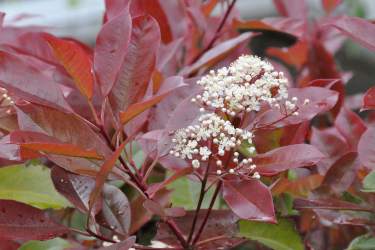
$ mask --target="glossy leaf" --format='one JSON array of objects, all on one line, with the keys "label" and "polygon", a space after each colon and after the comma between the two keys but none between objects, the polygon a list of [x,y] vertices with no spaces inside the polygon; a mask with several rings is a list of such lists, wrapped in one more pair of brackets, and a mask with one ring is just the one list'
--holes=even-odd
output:
[{"label": "glossy leaf", "polygon": [[160,32],[158,24],[155,19],[150,16],[137,16],[133,21],[131,36],[127,52],[123,60],[114,86],[109,96],[110,103],[116,112],[124,111],[131,105],[141,100],[145,94],[150,80],[155,67],[157,51],[160,41]]},{"label": "glossy leaf", "polygon": [[116,231],[121,233],[127,235],[129,232],[131,221],[131,214],[130,205],[128,200],[124,193],[119,189],[113,185],[105,184],[102,191],[103,199],[103,205],[101,213],[99,215],[103,216],[107,224]]},{"label": "glossy leaf", "polygon": [[94,53],[94,68],[96,76],[101,88],[103,96],[107,96],[114,84],[128,49],[130,38],[131,37],[132,21],[130,16],[128,7],[120,6],[124,8],[120,8],[116,10],[121,12],[112,19],[103,25],[97,37]]},{"label": "glossy leaf", "polygon": [[285,219],[278,219],[278,224],[271,224],[241,220],[239,222],[239,235],[246,238],[257,241],[272,249],[277,250],[303,250],[304,246],[301,237],[297,231],[293,222],[289,220]]},{"label": "glossy leaf", "polygon": [[98,159],[102,159],[102,157],[98,155],[95,150],[87,150],[83,149],[78,146],[72,144],[66,143],[61,143],[54,138],[41,133],[24,131],[15,131],[10,134],[10,139],[12,143],[19,145],[23,148],[29,149],[31,150],[60,155]]},{"label": "glossy leaf", "polygon": [[51,47],[53,51],[55,56],[58,60],[64,67],[73,79],[77,87],[81,93],[83,95],[89,100],[91,100],[93,96],[94,78],[92,72],[92,63],[91,59],[89,55],[80,45],[73,42],[61,39],[49,35],[44,37]]},{"label": "glossy leaf", "polygon": [[374,237],[370,235],[361,235],[363,236],[356,237],[350,244],[347,249],[348,250],[371,250],[374,248],[375,244],[375,237]]},{"label": "glossy leaf", "polygon": [[370,208],[357,205],[357,204],[344,201],[336,199],[320,199],[316,200],[302,199],[296,199],[294,202],[294,208],[297,209],[307,209],[305,208],[314,209],[318,209],[339,210],[345,210],[360,211],[364,211],[370,212],[374,211]]},{"label": "glossy leaf", "polygon": [[358,146],[358,155],[360,160],[362,164],[371,169],[375,169],[375,128],[373,127],[369,127],[363,135],[359,141]]},{"label": "glossy leaf", "polygon": [[285,170],[295,168],[307,166],[312,166],[324,158],[324,155],[320,152],[313,146],[306,144],[295,144],[278,148],[263,154],[259,154],[254,157],[254,162],[257,166],[257,171],[262,175],[274,175]]},{"label": "glossy leaf", "polygon": [[0,238],[6,239],[23,240],[47,240],[66,233],[69,231],[65,226],[60,225],[53,221],[48,217],[47,213],[43,211],[25,204],[14,201],[6,200],[0,200]]},{"label": "glossy leaf", "polygon": [[275,215],[273,203],[271,194],[267,187],[264,184],[257,180],[246,180],[241,181],[224,181],[223,192],[223,197],[227,204],[233,212],[241,218],[249,220],[270,222],[275,223]]},{"label": "glossy leaf", "polygon": [[16,56],[7,52],[1,51],[0,54],[0,86],[6,88],[18,97],[33,103],[36,103],[54,108],[56,108],[65,112],[72,112],[70,107],[64,98],[63,94],[55,80],[32,65],[27,63]]},{"label": "glossy leaf", "polygon": [[[87,213],[89,209],[89,201],[90,195],[95,185],[95,180],[92,178],[71,173],[59,167],[56,166],[52,168],[51,175],[52,180],[55,187],[57,191],[72,203],[78,209],[83,213]],[[101,207],[98,207],[94,213]]]},{"label": "glossy leaf", "polygon": [[60,195],[55,189],[50,177],[50,171],[48,168],[37,165],[23,166],[25,165],[15,165],[12,166],[0,168],[0,199],[12,200],[24,203],[41,209],[45,209],[49,208],[58,209],[71,206],[69,202]]},{"label": "glossy leaf", "polygon": [[125,124],[141,113],[157,104],[161,101],[171,92],[181,87],[186,86],[183,82],[182,78],[177,76],[176,76],[166,79],[159,93],[154,96],[153,96],[142,101],[131,105],[126,109],[126,111],[120,113],[120,117],[122,125],[123,124]]},{"label": "glossy leaf", "polygon": [[366,110],[369,109],[375,109],[375,87],[371,87],[365,94],[363,100],[363,105],[362,109]]}]

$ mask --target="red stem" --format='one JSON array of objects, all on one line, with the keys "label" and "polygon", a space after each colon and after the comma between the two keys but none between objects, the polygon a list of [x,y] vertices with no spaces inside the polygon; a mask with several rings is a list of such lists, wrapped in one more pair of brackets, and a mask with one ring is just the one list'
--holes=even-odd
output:
[{"label": "red stem", "polygon": [[199,239],[202,233],[204,228],[207,223],[209,217],[215,202],[221,189],[222,185],[222,181],[220,181],[217,186],[214,193],[212,198],[208,209],[206,213],[202,223],[192,243],[193,247]]}]

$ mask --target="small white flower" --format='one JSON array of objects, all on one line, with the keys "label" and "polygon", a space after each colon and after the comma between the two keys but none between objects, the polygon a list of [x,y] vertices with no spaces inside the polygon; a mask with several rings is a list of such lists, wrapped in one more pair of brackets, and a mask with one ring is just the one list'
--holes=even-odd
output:
[{"label": "small white flower", "polygon": [[197,169],[198,168],[200,167],[200,162],[196,159],[192,161],[192,164],[193,168]]},{"label": "small white flower", "polygon": [[234,174],[235,170],[234,172],[234,169],[229,169],[229,173],[232,174]]}]

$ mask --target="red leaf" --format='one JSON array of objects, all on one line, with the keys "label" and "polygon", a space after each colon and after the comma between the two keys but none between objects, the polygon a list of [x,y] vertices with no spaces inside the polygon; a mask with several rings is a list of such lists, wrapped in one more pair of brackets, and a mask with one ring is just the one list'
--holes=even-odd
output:
[{"label": "red leaf", "polygon": [[374,169],[375,169],[375,127],[369,127],[363,135],[359,141],[358,146],[358,155],[360,160],[362,164],[369,168]]},{"label": "red leaf", "polygon": [[232,52],[232,51],[248,41],[251,36],[250,31],[239,36],[225,41],[217,45],[213,48],[204,53],[194,64],[188,67],[184,68],[185,69],[180,73],[184,75],[189,75],[195,72],[204,67],[207,68],[212,66]]},{"label": "red leaf", "polygon": [[275,197],[275,195],[279,195],[286,192],[290,193],[296,196],[306,196],[313,190],[317,188],[321,185],[322,182],[324,177],[321,175],[317,174],[313,174],[311,175],[305,176],[293,181],[291,181],[285,178],[278,182],[276,184],[272,189],[272,193]]},{"label": "red leaf", "polygon": [[324,10],[328,13],[330,13],[335,10],[338,5],[341,4],[342,0],[322,0],[322,4],[324,8]]},{"label": "red leaf", "polygon": [[323,23],[322,26],[330,26],[334,27],[340,31],[345,35],[350,37],[352,39],[370,50],[375,50],[375,24],[363,19],[356,17],[342,16],[340,17],[335,17],[327,20],[327,22]]},{"label": "red leaf", "polygon": [[77,87],[83,96],[84,95],[90,101],[93,95],[94,79],[92,73],[92,63],[91,59],[89,55],[80,45],[73,42],[57,38],[51,35],[46,35],[45,38],[51,47],[53,51],[55,56],[65,69],[70,75],[73,79]]},{"label": "red leaf", "polygon": [[59,236],[68,232],[68,228],[53,221],[48,217],[47,213],[43,211],[25,204],[14,201],[6,200],[0,200],[0,238],[12,240],[47,240]]},{"label": "red leaf", "polygon": [[128,49],[131,33],[132,25],[132,21],[130,16],[128,7],[124,7],[118,15],[105,24],[104,24],[97,37],[94,53],[94,70],[101,88],[103,96],[107,96],[114,84]]},{"label": "red leaf", "polygon": [[304,0],[273,0],[275,6],[279,13],[284,16],[290,17],[303,18],[307,18],[308,12],[306,4]]},{"label": "red leaf", "polygon": [[249,220],[270,222],[274,223],[276,222],[274,208],[271,194],[267,186],[257,180],[243,180],[239,181],[224,181],[223,197],[227,204],[233,212],[241,218]]},{"label": "red leaf", "polygon": [[344,107],[343,107],[337,117],[334,124],[337,129],[343,136],[346,140],[349,146],[351,151],[356,151],[358,142],[361,136],[366,130],[366,125],[358,115],[352,111]]},{"label": "red leaf", "polygon": [[368,90],[367,91],[364,96],[363,101],[363,105],[362,109],[365,110],[370,109],[375,110],[375,87],[373,87]]},{"label": "red leaf", "polygon": [[103,196],[103,204],[102,211],[97,215],[103,218],[106,222],[106,224],[113,228],[115,231],[119,232],[124,235],[128,235],[131,223],[131,213],[129,201],[123,192],[118,188],[112,185],[104,184],[102,192]]},{"label": "red leaf", "polygon": [[[293,88],[289,89],[289,96],[298,98],[297,106],[300,107],[298,111],[299,115],[295,116],[292,115],[285,119],[282,119],[286,115],[279,113],[281,112],[277,110],[271,109],[261,114],[254,119],[253,124],[260,124],[256,126],[260,128],[265,126],[270,129],[275,128],[284,127],[288,125],[298,124],[304,121],[310,120],[315,116],[320,113],[326,112],[334,107],[338,99],[338,95],[337,92],[324,88],[316,87],[306,87],[304,88]],[[303,103],[306,98],[310,100],[309,104],[305,105]],[[276,123],[274,123],[281,119],[283,120]]]},{"label": "red leaf", "polygon": [[150,16],[139,16],[133,19],[133,26],[128,50],[123,61],[115,84],[109,96],[110,102],[116,113],[126,110],[130,105],[136,103],[144,97],[153,72],[155,67],[157,51],[159,47],[160,39],[160,31],[157,22]]},{"label": "red leaf", "polygon": [[257,166],[257,171],[262,175],[274,175],[285,170],[295,168],[307,166],[312,166],[324,158],[324,155],[313,146],[306,144],[295,144],[278,148],[263,154],[257,154],[254,158],[254,162]]},{"label": "red leaf", "polygon": [[13,131],[10,135],[10,139],[12,143],[19,145],[24,148],[36,151],[41,151],[45,153],[77,157],[81,157],[99,159],[103,158],[94,150],[86,150],[76,145],[71,144],[67,143],[62,143],[54,138],[41,133],[34,132],[28,131]]},{"label": "red leaf", "polygon": [[[89,209],[89,197],[95,185],[95,180],[92,178],[80,175],[73,174],[59,167],[53,166],[51,173],[51,177],[55,187],[57,191],[70,201],[74,206],[82,212],[87,213]],[[94,208],[94,213],[101,209],[101,205],[98,201],[98,206]]]},{"label": "red leaf", "polygon": [[54,79],[31,65],[26,63],[18,57],[7,52],[1,51],[0,54],[0,86],[4,87],[10,92],[18,97],[33,103],[37,103],[43,105],[59,109],[65,112],[71,112],[71,109],[64,98],[62,92],[59,88],[58,83]]},{"label": "red leaf", "polygon": [[90,201],[89,203],[90,207],[89,211],[91,211],[95,203],[99,196],[103,186],[109,174],[112,170],[114,167],[116,162],[120,156],[126,144],[126,141],[124,141],[108,159],[104,162],[96,176],[96,180],[95,187],[93,191],[90,196]]},{"label": "red leaf", "polygon": [[126,111],[120,113],[120,119],[122,124],[125,124],[141,113],[162,101],[169,93],[181,87],[186,86],[183,82],[183,81],[182,77],[177,76],[173,76],[165,80],[163,84],[161,89],[158,94],[140,102],[130,105],[126,110]]}]

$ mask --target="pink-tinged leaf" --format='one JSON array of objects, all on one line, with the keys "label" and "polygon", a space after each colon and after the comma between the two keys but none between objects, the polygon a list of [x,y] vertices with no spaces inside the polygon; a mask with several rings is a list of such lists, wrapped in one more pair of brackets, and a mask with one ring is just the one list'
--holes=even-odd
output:
[{"label": "pink-tinged leaf", "polygon": [[[54,185],[57,191],[71,202],[77,208],[83,213],[87,213],[89,209],[89,198],[91,193],[94,188],[95,184],[95,180],[92,178],[84,176],[71,173],[59,167],[53,166],[51,173],[51,177]],[[95,213],[100,210],[101,205],[98,201],[98,206],[95,207],[94,212]]]},{"label": "pink-tinged leaf", "polygon": [[326,12],[326,13],[330,13],[335,10],[338,5],[341,4],[342,0],[322,0],[322,4],[324,9]]},{"label": "pink-tinged leaf", "polygon": [[89,54],[78,44],[72,41],[65,40],[57,38],[51,35],[46,35],[45,38],[51,47],[53,51],[55,56],[69,74],[73,79],[77,87],[83,96],[84,95],[90,101],[93,95],[94,82],[94,78],[92,72],[92,61]]},{"label": "pink-tinged leaf", "polygon": [[275,6],[278,12],[282,15],[288,17],[302,18],[303,19],[307,18],[308,12],[305,0],[273,0]]},{"label": "pink-tinged leaf", "polygon": [[110,246],[106,247],[99,248],[98,250],[128,250],[134,245],[136,241],[136,237],[135,236],[131,236],[125,240],[118,243],[116,243]]},{"label": "pink-tinged leaf", "polygon": [[363,19],[356,17],[342,16],[340,17],[334,17],[326,21],[322,26],[330,26],[334,27],[340,31],[345,35],[349,37],[363,46],[373,51],[375,50],[375,24]]},{"label": "pink-tinged leaf", "polygon": [[319,200],[301,199],[299,198],[294,201],[294,208],[299,210],[302,209],[319,209],[340,210],[362,211],[373,212],[373,209],[360,206],[354,203],[344,201],[336,199],[331,198],[329,199],[317,199]]},{"label": "pink-tinged leaf", "polygon": [[306,144],[295,144],[277,148],[275,149],[263,154],[258,154],[253,158],[254,162],[257,166],[257,171],[262,175],[274,175],[286,170],[301,167],[308,166],[312,166],[324,158],[325,156],[313,146]]},{"label": "pink-tinged leaf", "polygon": [[43,211],[25,204],[14,201],[6,200],[0,200],[0,239],[19,240],[45,240],[53,238],[69,232],[68,228],[53,221],[48,217],[47,213]]},{"label": "pink-tinged leaf", "polygon": [[375,169],[375,127],[369,127],[363,135],[359,141],[358,146],[358,155],[360,160],[362,164],[369,168],[374,169]]},{"label": "pink-tinged leaf", "polygon": [[233,50],[246,43],[251,37],[251,33],[247,32],[242,34],[239,36],[225,41],[217,45],[213,48],[209,50],[201,56],[199,60],[192,65],[185,68],[181,73],[183,75],[189,75],[197,71],[202,68],[206,68],[210,67],[214,65],[219,61],[229,55]]},{"label": "pink-tinged leaf", "polygon": [[10,138],[11,142],[20,146],[24,148],[36,151],[40,151],[49,154],[53,154],[69,156],[76,157],[81,157],[97,159],[101,159],[104,158],[97,154],[96,150],[86,150],[76,145],[71,144],[67,143],[62,143],[55,139],[55,138],[41,133],[28,131],[14,131],[10,133]]},{"label": "pink-tinged leaf", "polygon": [[126,110],[126,111],[120,113],[120,119],[122,124],[125,124],[146,110],[152,107],[157,104],[165,98],[168,94],[177,89],[181,87],[186,86],[183,82],[183,78],[178,76],[173,76],[165,80],[159,92],[155,95],[140,102],[130,105]]},{"label": "pink-tinged leaf", "polygon": [[359,116],[354,112],[344,107],[343,107],[337,117],[334,124],[337,129],[343,136],[346,140],[349,146],[351,151],[356,151],[358,142],[359,141],[361,136],[366,130],[367,129],[365,124]]},{"label": "pink-tinged leaf", "polygon": [[190,167],[186,168],[185,168],[178,170],[169,177],[164,180],[163,182],[157,183],[150,185],[147,191],[147,192],[151,197],[159,190],[165,187],[171,183],[184,176],[191,174],[193,171],[194,170]]},{"label": "pink-tinged leaf", "polygon": [[239,181],[225,181],[223,191],[223,197],[227,204],[233,212],[241,218],[249,220],[270,222],[275,223],[276,221],[275,217],[275,213],[271,194],[267,186],[257,180],[243,180]]},{"label": "pink-tinged leaf", "polygon": [[364,96],[363,100],[363,104],[362,109],[365,110],[369,110],[367,109],[374,110],[375,110],[375,87],[373,87],[368,90],[367,91]]},{"label": "pink-tinged leaf", "polygon": [[182,207],[171,207],[169,208],[165,208],[164,211],[166,216],[169,217],[182,217],[186,215],[186,210]]},{"label": "pink-tinged leaf", "polygon": [[104,24],[97,37],[94,53],[94,70],[103,95],[107,96],[114,84],[118,75],[128,49],[132,27],[132,21],[130,16],[128,7],[124,7],[118,15],[105,24]]},{"label": "pink-tinged leaf", "polygon": [[160,39],[160,32],[158,24],[155,19],[150,16],[139,16],[133,19],[133,26],[128,50],[123,61],[115,84],[110,93],[109,98],[111,105],[114,109],[115,113],[126,110],[131,105],[143,99],[155,67],[157,51],[159,47]]},{"label": "pink-tinged leaf", "polygon": [[124,235],[128,235],[131,223],[131,213],[129,201],[123,192],[118,188],[112,185],[104,184],[102,192],[103,200],[103,206],[101,211],[97,217],[104,219],[107,225],[108,225],[116,231]]},{"label": "pink-tinged leaf", "polygon": [[[261,114],[254,119],[253,124],[257,124],[255,128],[266,128],[270,129],[275,128],[284,127],[288,125],[298,124],[304,121],[310,120],[315,116],[321,113],[331,110],[335,105],[338,99],[338,93],[334,91],[325,88],[315,87],[307,87],[303,88],[293,88],[289,89],[289,96],[298,98],[297,105],[299,115],[296,116],[292,115],[284,119],[282,118],[286,116],[279,111],[274,109],[271,109]],[[306,98],[310,100],[309,104],[305,105],[303,103]]]},{"label": "pink-tinged leaf", "polygon": [[327,195],[332,194],[340,195],[350,187],[354,180],[356,176],[355,177],[356,168],[360,165],[358,159],[356,152],[349,152],[344,155],[337,160],[329,169],[326,174],[321,187],[317,191],[323,195]]},{"label": "pink-tinged leaf", "polygon": [[90,203],[90,208],[89,210],[91,211],[102,190],[102,188],[109,174],[115,166],[116,162],[120,156],[126,144],[126,141],[119,146],[116,150],[104,163],[101,167],[99,172],[97,173],[95,187],[93,191],[90,196],[90,200],[89,205]]},{"label": "pink-tinged leaf", "polygon": [[343,155],[349,151],[349,146],[346,141],[344,137],[338,132],[336,128],[332,127],[333,128],[324,129],[320,130],[312,127],[312,132],[310,142],[314,146],[322,152],[326,153],[326,158],[317,163],[319,173],[325,174],[332,165],[336,161]]},{"label": "pink-tinged leaf", "polygon": [[144,201],[143,206],[146,210],[153,214],[161,217],[162,218],[166,217],[166,215],[163,207],[157,202],[150,199],[148,199]]},{"label": "pink-tinged leaf", "polygon": [[47,75],[41,71],[12,54],[2,51],[0,53],[0,86],[5,88],[14,95],[27,101],[51,107],[70,113],[71,109],[64,98],[61,90],[53,78]]}]

